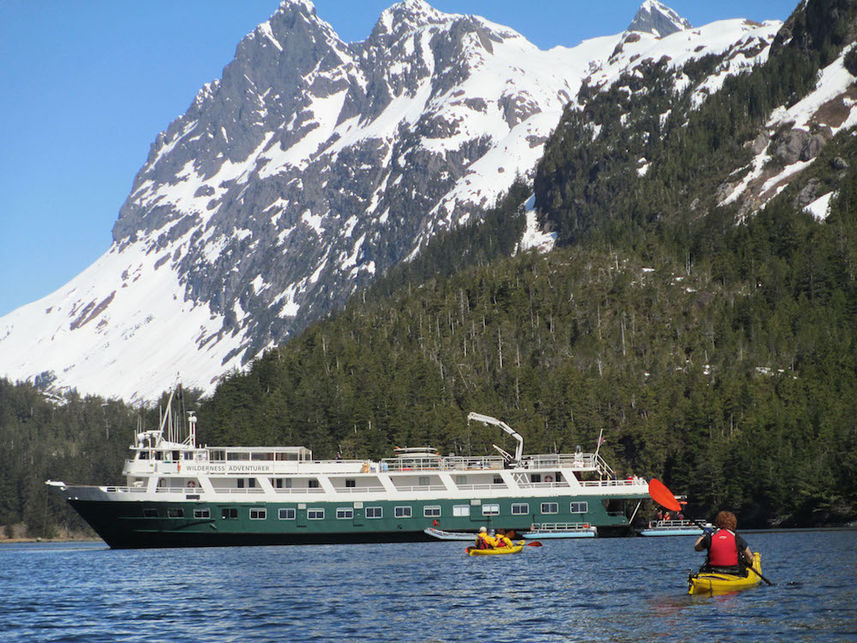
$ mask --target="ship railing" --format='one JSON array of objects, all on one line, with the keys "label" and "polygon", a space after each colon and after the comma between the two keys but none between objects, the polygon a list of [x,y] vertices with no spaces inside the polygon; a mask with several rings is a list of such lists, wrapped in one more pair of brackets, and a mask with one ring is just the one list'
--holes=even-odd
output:
[{"label": "ship railing", "polygon": [[504,462],[503,458],[496,456],[469,457],[463,456],[448,456],[443,459],[443,469],[452,471],[471,470],[492,470],[504,468]]},{"label": "ship railing", "polygon": [[567,482],[561,481],[555,481],[551,482],[519,482],[518,485],[521,488],[529,489],[544,488],[567,488],[570,486]]},{"label": "ship railing", "polygon": [[[335,493],[375,493],[384,492],[385,488],[382,486],[366,486],[362,487],[335,487]],[[300,490],[288,490],[291,491],[302,491]]]},{"label": "ship railing", "polygon": [[454,471],[477,470],[498,470],[504,468],[504,460],[498,456],[467,457],[463,456],[448,456],[442,458],[438,457],[416,458],[394,458],[382,460],[381,465],[381,472],[392,471]]},{"label": "ship railing", "polygon": [[181,487],[158,487],[154,490],[156,494],[177,494],[175,495],[190,493],[200,493],[203,491],[201,487],[198,486],[194,487],[189,487],[183,486]]},{"label": "ship railing", "polygon": [[622,487],[633,486],[645,483],[644,479],[636,477],[629,477],[631,478],[619,479],[612,479],[589,481],[581,481],[579,485],[586,487]]},{"label": "ship railing", "polygon": [[457,484],[456,487],[460,490],[490,490],[507,489],[508,487],[504,484],[481,483],[483,484]]},{"label": "ship railing", "polygon": [[503,462],[502,458],[489,456],[472,458],[456,456],[451,456],[444,458],[426,458],[422,459],[406,458],[398,459],[398,458],[383,460],[381,464],[381,471],[448,471],[499,469],[503,469]]},{"label": "ship railing", "polygon": [[540,531],[544,532],[567,531],[590,529],[590,524],[581,522],[556,522],[554,523],[536,523],[532,525],[530,531],[533,532]]},{"label": "ship railing", "polygon": [[651,528],[661,527],[676,528],[682,528],[697,527],[696,523],[690,520],[681,520],[678,519],[674,520],[664,520],[650,521],[648,526]]},{"label": "ship railing", "polygon": [[325,489],[318,487],[309,488],[305,487],[298,488],[290,487],[282,487],[280,488],[274,487],[274,492],[284,494],[318,494],[325,493]]},{"label": "ship railing", "polygon": [[398,492],[413,492],[436,491],[445,491],[446,487],[443,485],[414,485],[410,486],[404,485],[401,486],[397,485],[395,490]]},{"label": "ship railing", "polygon": [[101,490],[110,493],[145,493],[146,489],[143,487],[115,486],[105,486],[100,488]]},{"label": "ship railing", "polygon": [[246,495],[263,494],[265,490],[260,487],[244,488],[219,488],[215,487],[215,491],[219,493],[226,493],[232,495]]},{"label": "ship railing", "polygon": [[[198,493],[205,492],[200,486],[189,487],[185,486],[183,487],[159,487],[155,489],[156,494],[175,494]],[[264,490],[260,487],[246,488],[234,488],[214,487],[214,492],[220,494],[239,494],[244,495],[263,494]]]},{"label": "ship railing", "polygon": [[[403,458],[392,458],[381,460],[380,471],[426,471],[497,470],[505,468],[504,459],[498,456],[481,456],[477,457],[459,456],[445,456],[447,457]],[[524,456],[519,464],[519,468],[532,469],[554,469],[563,468],[584,471],[596,471],[612,477],[613,471],[600,455],[592,453],[573,453],[571,454],[541,454]]]},{"label": "ship railing", "polygon": [[567,468],[578,470],[598,470],[600,463],[604,461],[597,454],[583,453],[574,453],[572,454],[540,454],[525,456],[522,460],[522,464],[524,468],[533,469],[544,469]]}]

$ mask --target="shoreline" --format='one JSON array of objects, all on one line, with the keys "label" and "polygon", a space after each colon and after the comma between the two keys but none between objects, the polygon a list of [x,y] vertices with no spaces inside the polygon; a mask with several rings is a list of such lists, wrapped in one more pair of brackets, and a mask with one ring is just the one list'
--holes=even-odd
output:
[{"label": "shoreline", "polygon": [[[39,538],[41,537],[29,538],[4,538],[0,539],[0,548],[4,545],[21,544],[55,543],[105,543],[102,539],[96,536],[88,536],[83,535],[76,537]],[[843,526],[809,527],[755,529],[739,530],[745,534],[780,533],[789,533],[823,531],[853,531],[857,530],[857,525],[848,524]]]},{"label": "shoreline", "polygon": [[0,546],[7,544],[26,544],[49,543],[76,543],[99,542],[104,542],[101,538],[85,536],[79,537],[44,538],[6,538],[0,539]]}]

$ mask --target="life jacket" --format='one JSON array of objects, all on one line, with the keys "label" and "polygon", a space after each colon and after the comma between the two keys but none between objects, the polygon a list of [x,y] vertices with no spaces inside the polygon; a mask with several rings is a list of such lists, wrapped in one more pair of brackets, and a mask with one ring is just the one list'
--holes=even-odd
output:
[{"label": "life jacket", "polygon": [[708,564],[715,567],[733,567],[738,565],[739,561],[737,545],[735,534],[727,529],[720,529],[711,535],[711,545],[709,551],[709,559]]},{"label": "life jacket", "polygon": [[488,536],[481,532],[477,535],[476,542],[476,549],[492,549],[493,547],[488,541]]}]

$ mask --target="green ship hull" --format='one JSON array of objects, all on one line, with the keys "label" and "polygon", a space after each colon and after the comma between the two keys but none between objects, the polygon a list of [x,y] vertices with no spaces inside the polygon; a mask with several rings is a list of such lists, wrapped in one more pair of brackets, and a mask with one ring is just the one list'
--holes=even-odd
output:
[{"label": "green ship hull", "polygon": [[[69,499],[70,503],[111,548],[196,547],[210,546],[381,543],[436,540],[424,534],[424,529],[431,526],[458,531],[477,531],[480,526],[524,532],[545,519],[543,514],[511,515],[511,505],[523,502],[537,508],[544,502],[554,502],[556,497],[532,497],[490,502],[500,507],[498,515],[482,516],[479,505],[472,506],[471,516],[453,517],[453,506],[461,506],[461,500],[420,502],[392,501],[373,501],[357,508],[352,504],[322,502],[316,503],[222,503],[165,501],[161,502]],[[550,519],[583,521],[598,526],[601,535],[624,534],[629,528],[625,515],[608,514],[603,504],[590,497],[586,498],[591,509],[585,514],[551,514]],[[396,508],[410,507],[410,517],[395,517]],[[367,518],[365,509],[369,507],[382,518]],[[440,514],[441,518],[425,517],[427,507],[430,513]]]}]

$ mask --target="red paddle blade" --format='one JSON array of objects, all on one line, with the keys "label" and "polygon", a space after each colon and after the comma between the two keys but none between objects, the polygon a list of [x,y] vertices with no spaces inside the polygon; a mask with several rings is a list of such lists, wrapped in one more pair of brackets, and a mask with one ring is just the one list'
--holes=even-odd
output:
[{"label": "red paddle blade", "polygon": [[526,543],[526,546],[533,547],[541,547],[543,546],[541,542],[539,541],[532,541]]},{"label": "red paddle blade", "polygon": [[681,506],[676,499],[674,494],[662,483],[658,480],[653,478],[649,481],[648,491],[651,498],[660,505],[672,511],[681,511]]}]

